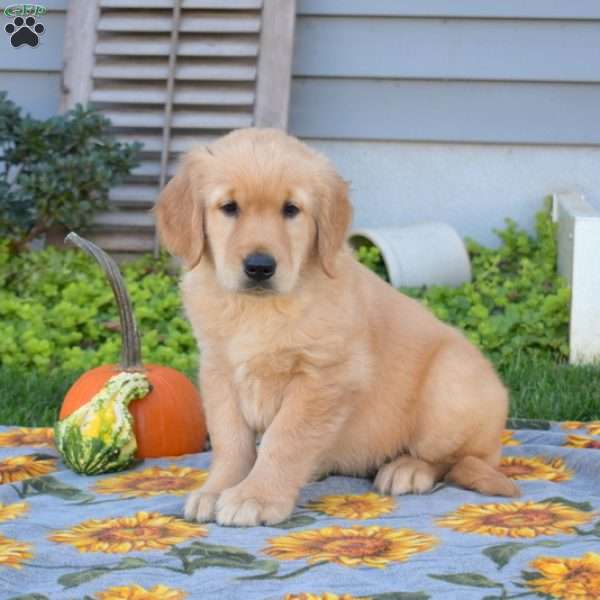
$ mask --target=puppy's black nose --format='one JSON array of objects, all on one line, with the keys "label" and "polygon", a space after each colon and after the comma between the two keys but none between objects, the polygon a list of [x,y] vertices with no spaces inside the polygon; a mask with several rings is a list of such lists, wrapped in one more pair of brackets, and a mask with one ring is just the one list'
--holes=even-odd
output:
[{"label": "puppy's black nose", "polygon": [[270,278],[274,275],[276,268],[276,262],[274,258],[267,254],[255,253],[246,257],[244,261],[244,270],[246,275],[251,279],[255,281],[264,281]]}]

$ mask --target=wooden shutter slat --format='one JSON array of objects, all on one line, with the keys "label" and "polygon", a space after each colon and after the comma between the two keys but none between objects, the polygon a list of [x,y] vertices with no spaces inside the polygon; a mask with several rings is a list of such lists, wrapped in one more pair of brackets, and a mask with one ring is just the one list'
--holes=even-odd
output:
[{"label": "wooden shutter slat", "polygon": [[[174,92],[174,104],[201,105],[252,105],[254,101],[254,88],[249,88],[212,86],[208,87],[190,86],[179,86]],[[158,85],[154,87],[126,86],[120,87],[114,86],[93,90],[91,97],[92,102],[115,103],[126,103],[143,105],[148,104],[164,104],[167,96],[166,91],[163,86]]]},{"label": "wooden shutter slat", "polygon": [[[233,10],[254,9],[259,10],[262,5],[262,0],[183,0],[182,9],[228,9]],[[173,6],[173,0],[100,0],[100,6],[108,8],[122,8],[171,9]]]},{"label": "wooden shutter slat", "polygon": [[[176,154],[188,151],[193,145],[204,145],[214,141],[219,134],[211,135],[201,131],[196,135],[191,135],[179,134],[176,130],[171,137],[171,151]],[[130,143],[136,141],[141,142],[144,146],[145,153],[157,153],[161,151],[162,138],[159,134],[155,134],[143,132],[135,133],[121,133],[116,136],[119,140]]]},{"label": "wooden shutter slat", "polygon": [[109,253],[131,253],[152,252],[154,245],[154,230],[152,226],[142,230],[136,230],[133,236],[131,230],[117,230],[113,231],[101,229],[95,229],[93,234],[89,235],[95,243]]},{"label": "wooden shutter slat", "polygon": [[[183,63],[177,66],[175,72],[175,78],[179,80],[238,81],[254,81],[256,77],[256,65],[232,60],[222,60],[217,59],[212,63]],[[146,62],[138,62],[137,64],[115,61],[101,63],[94,66],[93,75],[95,79],[141,79],[148,80],[155,79],[164,82],[168,73],[167,61],[150,59]]]},{"label": "wooden shutter slat", "polygon": [[[160,161],[156,160],[143,160],[137,168],[132,172],[135,177],[155,178],[159,176],[160,172]],[[170,161],[167,166],[167,173],[169,177],[175,174],[177,167],[177,161]],[[131,186],[125,186],[126,189]]]},{"label": "wooden shutter slat", "polygon": [[136,211],[127,211],[123,210],[119,211],[104,212],[97,214],[94,220],[94,224],[99,227],[122,228],[129,228],[127,229],[153,227],[154,223],[154,217],[148,210]]},{"label": "wooden shutter slat", "polygon": [[[236,38],[232,36],[202,36],[202,39],[195,40],[187,39],[181,39],[178,48],[177,56],[213,57],[228,56],[236,57],[241,56],[253,57],[258,55],[258,41],[253,38]],[[110,36],[99,39],[96,45],[96,55],[125,56],[169,56],[169,36],[121,35],[123,36]]]},{"label": "wooden shutter slat", "polygon": [[136,183],[118,186],[111,189],[109,198],[113,202],[123,204],[123,203],[134,204],[150,204],[154,202],[158,196],[159,190],[158,185],[147,185]]},{"label": "wooden shutter slat", "polygon": [[[180,33],[256,33],[260,31],[260,15],[249,13],[229,14],[192,13],[182,16],[180,27]],[[120,11],[111,11],[103,15],[98,24],[98,30],[104,32],[170,32],[172,27],[172,19],[170,13],[148,14],[131,11],[126,12]]]},{"label": "wooden shutter slat", "polygon": [[[251,113],[235,112],[182,111],[175,111],[173,115],[173,128],[192,128],[229,129],[252,126],[252,117]],[[114,127],[161,128],[164,124],[165,114],[160,110],[138,109],[129,111],[121,109],[103,111],[104,115],[110,119]]]}]

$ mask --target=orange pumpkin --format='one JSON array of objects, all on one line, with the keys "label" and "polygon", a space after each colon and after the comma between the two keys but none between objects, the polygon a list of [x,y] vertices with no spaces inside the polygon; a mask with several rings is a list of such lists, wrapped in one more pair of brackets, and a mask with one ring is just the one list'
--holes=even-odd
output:
[{"label": "orange pumpkin", "polygon": [[123,341],[122,359],[119,365],[104,365],[87,371],[74,383],[65,396],[59,415],[61,421],[94,397],[112,376],[124,371],[143,371],[151,384],[151,392],[144,397],[133,401],[129,407],[134,419],[134,431],[138,446],[137,458],[175,456],[201,451],[205,444],[207,433],[200,395],[195,387],[183,374],[172,368],[159,365],[142,365],[140,340],[131,304],[123,279],[115,262],[101,248],[71,232],[66,239],[86,251],[98,261],[107,275],[118,303]]}]

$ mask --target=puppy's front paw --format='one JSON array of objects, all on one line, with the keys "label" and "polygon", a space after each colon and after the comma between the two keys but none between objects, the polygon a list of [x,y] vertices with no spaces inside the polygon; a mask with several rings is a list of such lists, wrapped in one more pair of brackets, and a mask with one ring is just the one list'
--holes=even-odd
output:
[{"label": "puppy's front paw", "polygon": [[242,483],[223,492],[218,499],[216,509],[216,520],[220,525],[233,526],[256,526],[262,524],[276,524],[286,520],[292,513],[294,506],[294,498],[284,498],[264,497],[250,486]]},{"label": "puppy's front paw", "polygon": [[190,494],[187,498],[184,509],[184,518],[189,521],[207,522],[215,519],[215,509],[219,495],[218,493],[204,492],[199,490]]}]

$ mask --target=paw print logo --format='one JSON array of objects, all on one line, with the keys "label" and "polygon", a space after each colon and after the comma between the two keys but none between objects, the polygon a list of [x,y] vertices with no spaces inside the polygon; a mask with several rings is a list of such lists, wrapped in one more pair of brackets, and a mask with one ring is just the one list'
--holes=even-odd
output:
[{"label": "paw print logo", "polygon": [[36,23],[35,17],[29,16],[25,19],[19,16],[14,18],[12,23],[8,23],[5,27],[6,34],[11,35],[10,40],[11,45],[16,48],[24,44],[35,47],[39,44],[39,35],[45,31],[44,25],[40,23]]}]

